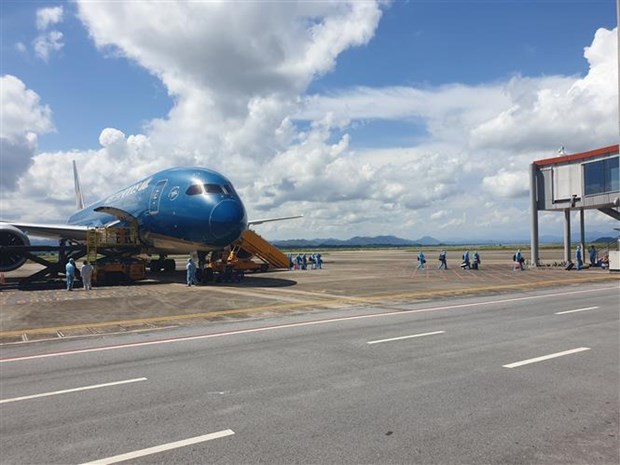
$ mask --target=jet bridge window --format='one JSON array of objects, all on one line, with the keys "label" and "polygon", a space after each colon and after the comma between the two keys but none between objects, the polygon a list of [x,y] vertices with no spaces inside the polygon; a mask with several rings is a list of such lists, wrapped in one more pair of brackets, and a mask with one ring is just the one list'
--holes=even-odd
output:
[{"label": "jet bridge window", "polygon": [[590,195],[601,194],[609,192],[615,192],[620,190],[619,163],[620,157],[612,157],[583,165],[584,174],[585,194]]}]

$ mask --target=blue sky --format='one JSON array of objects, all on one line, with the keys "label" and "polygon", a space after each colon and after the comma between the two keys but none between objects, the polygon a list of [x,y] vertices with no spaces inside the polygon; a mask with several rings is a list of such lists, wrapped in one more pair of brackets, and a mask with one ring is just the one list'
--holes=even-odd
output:
[{"label": "blue sky", "polygon": [[[487,235],[528,237],[527,192],[518,179],[532,159],[549,157],[562,144],[571,153],[617,143],[617,98],[617,70],[608,64],[616,58],[616,1],[507,1],[285,2],[235,2],[222,5],[206,2],[28,2],[4,0],[1,5],[0,74],[3,78],[4,133],[11,133],[12,152],[2,158],[2,170],[15,176],[2,187],[3,207],[15,196],[24,197],[45,171],[69,180],[66,162],[73,157],[89,171],[81,175],[93,184],[93,195],[102,195],[168,164],[200,164],[218,169],[231,178],[244,197],[251,216],[304,213],[304,219],[293,224],[265,226],[264,234],[276,238],[393,234],[411,238],[429,235],[450,240],[468,224],[473,240]],[[9,217],[65,217],[72,209],[70,186],[46,198],[37,197],[20,207],[2,208]],[[541,232],[560,232],[555,216],[543,217]],[[608,219],[591,214],[592,228],[609,229]],[[12,101],[29,103],[11,115]],[[556,115],[569,111],[571,116],[558,124]],[[38,53],[34,46],[38,39],[48,46]],[[588,112],[578,103],[588,96]],[[22,120],[23,131],[11,125]]]},{"label": "blue sky", "polygon": [[530,75],[586,73],[587,63],[580,52],[591,40],[594,31],[600,27],[614,28],[616,22],[614,1],[441,1],[395,2],[385,11],[373,40],[366,46],[348,50],[339,57],[337,70],[312,84],[310,90],[325,91],[334,86],[368,85],[376,86],[412,84],[421,85],[437,85],[454,83],[477,84],[503,79],[514,74]]},{"label": "blue sky", "polygon": [[[111,55],[99,52],[88,36],[88,32],[75,16],[75,7],[70,3],[10,1],[2,3],[2,36],[0,73],[18,76],[41,96],[43,102],[52,108],[57,133],[48,134],[39,140],[41,150],[87,149],[95,145],[102,128],[112,126],[121,128],[128,133],[139,132],[144,122],[167,113],[171,106],[166,90],[157,79],[145,70],[126,60],[115,58]],[[62,30],[68,39],[59,53],[47,61],[19,51],[14,47],[18,41],[28,45],[38,33],[35,20],[37,10],[44,7],[51,7],[63,4],[65,11]]]},{"label": "blue sky", "polygon": [[[581,52],[585,44],[590,43],[593,32],[600,27],[614,28],[616,24],[614,1],[428,1],[395,2],[385,11],[373,40],[366,46],[347,50],[339,57],[337,69],[312,83],[308,92],[329,92],[333,88],[363,85],[368,86],[413,85],[424,87],[460,83],[474,85],[507,79],[516,74],[527,76],[586,74],[588,65]],[[368,123],[351,132],[354,137],[354,146],[367,145],[375,147],[385,145],[388,139],[403,141],[415,141],[424,131],[419,126],[412,129],[409,123],[383,122]]]}]

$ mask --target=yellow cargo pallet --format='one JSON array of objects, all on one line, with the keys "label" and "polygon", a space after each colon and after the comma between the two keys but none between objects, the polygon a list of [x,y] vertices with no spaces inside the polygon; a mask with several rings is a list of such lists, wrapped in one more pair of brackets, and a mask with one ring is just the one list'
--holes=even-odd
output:
[{"label": "yellow cargo pallet", "polygon": [[86,257],[89,262],[94,263],[97,258],[97,251],[99,243],[99,235],[97,229],[93,229],[89,228],[87,231],[87,255]]},{"label": "yellow cargo pallet", "polygon": [[272,266],[276,268],[289,268],[289,261],[287,256],[274,246],[265,240],[259,235],[253,231],[248,229],[243,233],[241,237],[234,245],[238,246],[242,249],[254,255]]},{"label": "yellow cargo pallet", "polygon": [[126,228],[89,228],[87,231],[86,243],[87,249],[87,260],[93,263],[96,261],[98,254],[98,249],[104,247],[112,247],[129,245],[137,243],[137,228],[133,227]]}]

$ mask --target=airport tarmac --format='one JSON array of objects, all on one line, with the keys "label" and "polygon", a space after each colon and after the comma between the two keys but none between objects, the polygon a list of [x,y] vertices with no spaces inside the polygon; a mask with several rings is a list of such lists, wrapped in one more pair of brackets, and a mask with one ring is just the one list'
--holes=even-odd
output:
[{"label": "airport tarmac", "polygon": [[[620,275],[599,269],[566,272],[562,267],[544,267],[518,272],[512,271],[512,250],[482,250],[480,270],[461,270],[459,266],[461,252],[448,251],[448,270],[438,270],[437,251],[427,252],[426,270],[417,270],[417,250],[389,250],[331,251],[323,253],[324,265],[322,270],[288,270],[250,274],[240,283],[209,284],[188,288],[185,284],[185,271],[154,275],[148,281],[130,286],[96,288],[89,292],[79,288],[70,293],[63,289],[29,291],[3,290],[0,294],[0,345],[50,339],[99,336],[105,334],[144,331],[161,331],[171,327],[193,325],[207,325],[219,320],[246,318],[260,318],[277,314],[351,307],[388,307],[405,301],[414,302],[472,294],[527,290],[544,287],[561,287],[608,280],[618,281]],[[561,250],[542,250],[541,257],[544,263],[561,262]],[[179,259],[178,268],[185,262]]]}]

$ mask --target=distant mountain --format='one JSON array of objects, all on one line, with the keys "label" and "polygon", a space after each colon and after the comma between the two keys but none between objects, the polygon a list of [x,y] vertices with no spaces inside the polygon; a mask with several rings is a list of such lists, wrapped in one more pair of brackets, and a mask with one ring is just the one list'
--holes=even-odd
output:
[{"label": "distant mountain", "polygon": [[438,240],[429,236],[425,236],[417,240],[412,240],[404,239],[394,236],[377,236],[373,237],[357,236],[347,240],[331,239],[314,239],[310,240],[304,239],[300,239],[273,241],[274,245],[281,248],[302,248],[339,247],[373,247],[388,246],[392,247],[407,246],[438,245],[442,243]]},{"label": "distant mountain", "polygon": [[618,237],[604,236],[602,237],[600,237],[593,241],[591,241],[591,242],[603,244],[616,243],[614,242],[618,241]]},{"label": "distant mountain", "polygon": [[[430,236],[424,236],[418,239],[410,240],[388,235],[370,237],[357,236],[344,240],[330,238],[318,239],[299,239],[272,241],[275,246],[281,248],[322,248],[355,247],[410,247],[452,245],[468,245],[515,244],[530,244],[530,237],[517,240],[477,240],[441,241]],[[586,234],[586,242],[608,243],[617,240],[617,235],[613,233],[594,232]],[[557,235],[540,235],[539,240],[540,244],[563,243],[563,236]],[[579,240],[578,235],[572,234],[571,242],[575,245]]]},{"label": "distant mountain", "polygon": [[384,236],[368,237],[356,236],[345,242],[349,245],[368,246],[386,245],[389,246],[405,246],[412,245],[412,241],[396,237],[397,236]]},{"label": "distant mountain", "polygon": [[423,237],[412,242],[416,243],[415,244],[432,246],[436,245],[440,245],[444,243],[430,236],[423,236]]},{"label": "distant mountain", "polygon": [[[605,242],[612,242],[616,240],[618,236],[617,233],[605,233],[597,231],[594,231],[589,233],[586,232],[585,237],[585,242],[598,242],[596,243]],[[563,243],[563,236],[559,235],[542,235],[538,237],[540,243]],[[575,243],[580,241],[580,237],[578,233],[571,233],[571,242]]]}]

